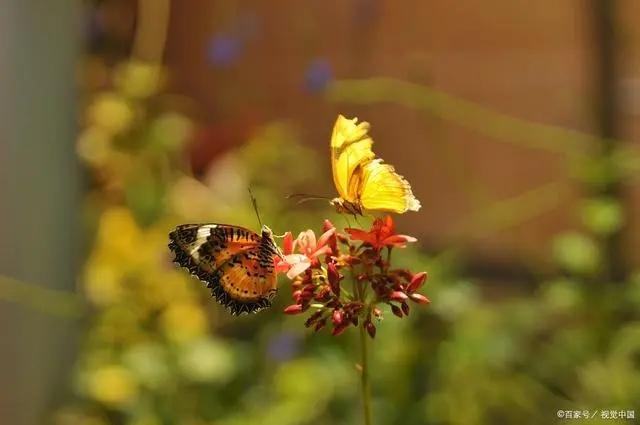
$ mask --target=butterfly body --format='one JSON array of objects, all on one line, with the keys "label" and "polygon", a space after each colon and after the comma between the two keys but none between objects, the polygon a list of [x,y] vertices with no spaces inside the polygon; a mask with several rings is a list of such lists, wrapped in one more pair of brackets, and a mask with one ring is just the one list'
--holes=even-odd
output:
[{"label": "butterfly body", "polygon": [[344,213],[352,215],[363,215],[363,210],[360,202],[350,202],[338,197],[339,198],[333,198],[330,202],[331,205],[335,207],[336,211],[339,213]]},{"label": "butterfly body", "polygon": [[418,211],[421,206],[419,202],[412,193],[411,187],[404,177],[396,173],[394,167],[376,156],[372,149],[373,141],[369,134],[370,125],[366,122],[357,123],[357,118],[348,119],[340,115],[335,124],[331,139],[331,154],[333,178],[337,190],[340,196],[332,200],[331,204],[340,212],[345,212],[355,215],[362,215],[364,211],[379,211],[401,213],[408,211]]},{"label": "butterfly body", "polygon": [[271,231],[264,225],[260,235],[246,228],[222,224],[186,224],[178,226],[170,235],[169,247],[175,254],[175,263],[189,270],[191,274],[207,284],[214,298],[234,315],[256,312],[270,306],[270,301],[277,291],[274,258],[280,255]]}]

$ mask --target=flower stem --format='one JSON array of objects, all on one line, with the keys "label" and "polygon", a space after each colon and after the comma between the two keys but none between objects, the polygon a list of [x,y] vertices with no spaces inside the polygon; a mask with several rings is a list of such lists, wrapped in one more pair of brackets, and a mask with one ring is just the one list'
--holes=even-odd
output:
[{"label": "flower stem", "polygon": [[360,333],[361,357],[361,391],[363,404],[364,424],[367,425],[372,425],[371,416],[371,404],[369,384],[368,356],[367,347],[368,337],[364,323],[361,323],[359,327]]}]

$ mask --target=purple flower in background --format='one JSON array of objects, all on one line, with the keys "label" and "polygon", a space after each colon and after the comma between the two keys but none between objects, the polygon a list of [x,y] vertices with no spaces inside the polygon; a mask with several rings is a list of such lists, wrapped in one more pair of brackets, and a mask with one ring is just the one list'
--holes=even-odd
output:
[{"label": "purple flower in background", "polygon": [[284,362],[289,360],[297,354],[299,350],[300,340],[297,334],[290,332],[283,332],[272,338],[267,349],[267,354],[269,358],[277,362]]},{"label": "purple flower in background", "polygon": [[305,74],[305,85],[307,89],[313,93],[317,93],[323,91],[327,85],[333,78],[333,71],[330,62],[323,58],[319,58],[312,61],[307,68]]},{"label": "purple flower in background", "polygon": [[207,59],[212,65],[220,67],[228,67],[234,63],[239,57],[242,52],[243,45],[239,38],[223,34],[215,34],[210,41],[207,50]]}]

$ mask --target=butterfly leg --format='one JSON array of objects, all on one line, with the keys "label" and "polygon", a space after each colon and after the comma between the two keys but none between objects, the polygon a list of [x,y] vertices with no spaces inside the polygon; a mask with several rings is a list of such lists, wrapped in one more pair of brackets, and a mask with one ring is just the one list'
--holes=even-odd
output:
[{"label": "butterfly leg", "polygon": [[359,227],[363,227],[362,226],[359,222],[358,218],[356,214],[353,214],[354,219]]}]

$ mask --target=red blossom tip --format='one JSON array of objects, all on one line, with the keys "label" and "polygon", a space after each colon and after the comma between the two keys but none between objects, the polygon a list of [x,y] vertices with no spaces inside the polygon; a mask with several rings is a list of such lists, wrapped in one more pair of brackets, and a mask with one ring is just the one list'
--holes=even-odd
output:
[{"label": "red blossom tip", "polygon": [[285,233],[283,240],[283,254],[285,255],[289,255],[293,253],[293,238],[292,233],[289,231]]},{"label": "red blossom tip", "polygon": [[405,302],[404,301],[401,305],[401,308],[404,314],[408,316],[410,311],[410,309],[409,305]]},{"label": "red blossom tip", "polygon": [[342,323],[341,325],[335,326],[332,332],[333,337],[334,336],[337,336],[341,334],[347,329],[348,325],[348,323]]},{"label": "red blossom tip", "polygon": [[403,313],[400,307],[399,307],[395,305],[391,305],[391,309],[393,314],[398,317],[402,318],[403,317]]},{"label": "red blossom tip", "polygon": [[317,332],[326,326],[327,320],[326,316],[325,318],[324,318],[320,320],[315,324],[314,331]]},{"label": "red blossom tip", "polygon": [[420,272],[412,276],[410,283],[407,288],[407,292],[412,293],[419,289],[424,283],[426,280],[428,276],[426,272]]},{"label": "red blossom tip", "polygon": [[327,219],[325,219],[323,223],[323,228],[322,226],[323,232],[326,232],[331,229],[335,229],[335,227],[331,221]]},{"label": "red blossom tip", "polygon": [[394,291],[389,295],[389,299],[395,301],[404,301],[408,299],[408,297],[404,292],[398,291]]},{"label": "red blossom tip", "polygon": [[303,305],[299,304],[294,304],[285,308],[284,311],[285,314],[293,315],[298,314],[304,311],[304,309]]},{"label": "red blossom tip", "polygon": [[411,300],[419,304],[429,304],[431,301],[426,297],[420,294],[416,293],[410,295]]},{"label": "red blossom tip", "polygon": [[342,310],[337,309],[333,311],[332,317],[332,321],[336,326],[340,325],[343,321],[343,315],[341,311]]}]

